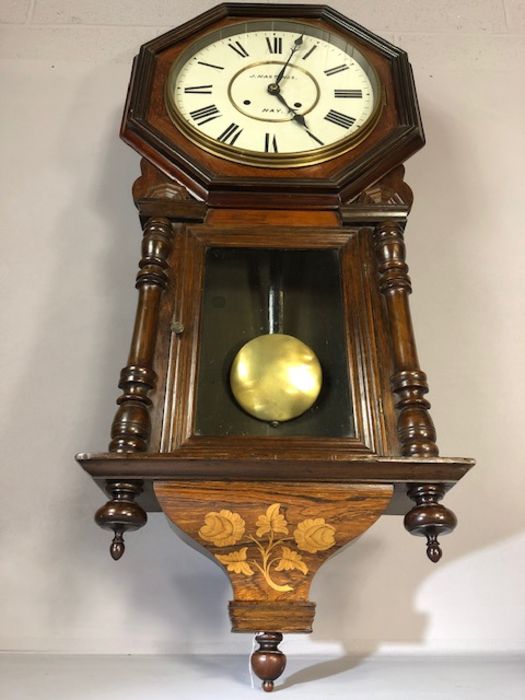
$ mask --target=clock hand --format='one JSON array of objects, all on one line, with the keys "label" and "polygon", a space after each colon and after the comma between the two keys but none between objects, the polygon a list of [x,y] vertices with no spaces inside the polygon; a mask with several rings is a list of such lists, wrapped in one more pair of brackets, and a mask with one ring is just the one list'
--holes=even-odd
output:
[{"label": "clock hand", "polygon": [[276,97],[288,110],[292,115],[292,120],[294,121],[304,128],[308,135],[319,144],[320,144],[321,146],[325,144],[313,134],[309,129],[306,123],[306,121],[303,115],[297,113],[294,109],[290,107],[281,93],[278,85],[268,85],[268,92]]},{"label": "clock hand", "polygon": [[276,79],[275,83],[272,84],[272,87],[278,87],[284,75],[286,69],[292,57],[302,44],[304,34],[295,39],[291,52],[286,62],[279,73]]}]

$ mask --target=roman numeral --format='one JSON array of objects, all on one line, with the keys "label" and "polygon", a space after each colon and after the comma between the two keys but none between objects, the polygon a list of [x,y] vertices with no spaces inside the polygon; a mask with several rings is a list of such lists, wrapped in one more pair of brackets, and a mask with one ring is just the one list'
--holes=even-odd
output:
[{"label": "roman numeral", "polygon": [[231,123],[218,138],[219,141],[233,145],[243,130],[236,123]]},{"label": "roman numeral", "polygon": [[197,61],[198,64],[216,69],[220,70],[224,70],[224,67],[209,63],[201,61]]},{"label": "roman numeral", "polygon": [[200,126],[220,116],[220,112],[214,104],[209,106],[205,107],[194,110],[190,112],[190,115],[197,123]]},{"label": "roman numeral", "polygon": [[325,119],[337,125],[347,129],[351,127],[355,122],[355,118],[341,113],[331,109],[325,117]]},{"label": "roman numeral", "polygon": [[265,152],[269,152],[272,151],[276,153],[278,152],[277,142],[274,134],[273,138],[270,133],[266,133],[265,136]]},{"label": "roman numeral", "polygon": [[200,86],[196,86],[188,87],[184,88],[184,92],[188,94],[212,94],[212,89],[213,85],[202,85]]},{"label": "roman numeral", "polygon": [[348,70],[349,66],[345,64],[343,64],[333,68],[325,70],[324,72],[327,76],[331,76],[343,71]]},{"label": "roman numeral", "polygon": [[266,37],[266,41],[268,50],[271,54],[282,54],[282,37],[273,37],[270,41],[270,38]]},{"label": "roman numeral", "polygon": [[363,94],[362,90],[358,89],[334,89],[334,98],[362,98]]},{"label": "roman numeral", "polygon": [[317,45],[313,45],[310,49],[302,58],[302,60],[304,60],[308,58],[317,47]]},{"label": "roman numeral", "polygon": [[247,57],[250,55],[249,54],[239,41],[235,41],[235,44],[231,43],[227,45],[236,52],[239,56],[243,57]]}]

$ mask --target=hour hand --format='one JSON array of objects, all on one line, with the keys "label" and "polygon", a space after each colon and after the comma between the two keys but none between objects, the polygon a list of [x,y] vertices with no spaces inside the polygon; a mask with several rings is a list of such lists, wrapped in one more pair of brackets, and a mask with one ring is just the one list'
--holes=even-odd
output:
[{"label": "hour hand", "polygon": [[303,116],[298,114],[294,109],[289,106],[285,99],[281,94],[279,86],[275,84],[268,85],[268,92],[276,97],[287,110],[293,115],[292,119],[296,121],[302,125],[305,125],[305,121]]},{"label": "hour hand", "polygon": [[[325,144],[319,139],[311,132],[307,126],[306,121],[303,115],[299,114],[292,108],[288,104],[285,99],[280,92],[279,86],[270,85],[268,88],[268,92],[274,95],[292,115],[292,120],[294,121],[304,128],[308,135],[321,146]],[[276,88],[278,89],[271,89]]]}]

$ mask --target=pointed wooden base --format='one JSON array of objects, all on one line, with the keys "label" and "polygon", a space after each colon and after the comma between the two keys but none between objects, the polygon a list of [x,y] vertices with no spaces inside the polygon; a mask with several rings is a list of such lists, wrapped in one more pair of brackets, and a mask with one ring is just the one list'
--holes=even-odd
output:
[{"label": "pointed wooden base", "polygon": [[315,606],[307,599],[313,577],[321,565],[340,548],[367,530],[385,510],[392,495],[393,487],[389,485],[368,484],[255,482],[220,482],[172,481],[155,483],[155,492],[162,509],[172,522],[210,553],[225,569],[233,588],[234,599],[230,604],[232,630],[238,632],[269,630],[276,632],[311,632]]}]

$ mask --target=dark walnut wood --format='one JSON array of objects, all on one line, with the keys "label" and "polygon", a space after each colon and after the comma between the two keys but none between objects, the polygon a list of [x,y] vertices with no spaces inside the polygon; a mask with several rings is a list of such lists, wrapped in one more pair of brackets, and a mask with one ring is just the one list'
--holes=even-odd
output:
[{"label": "dark walnut wood", "polygon": [[[420,370],[409,307],[408,297],[412,290],[406,262],[403,225],[397,222],[390,221],[377,225],[374,236],[378,262],[379,286],[385,300],[389,319],[394,365],[394,372],[391,378],[392,389],[397,398],[396,405],[398,412],[398,433],[402,454],[406,456],[436,457],[439,453],[436,441],[436,432],[429,412],[430,404],[425,397],[428,392],[427,376]],[[455,515],[438,502],[444,497],[443,485],[419,484],[408,488],[408,496],[416,502],[416,506],[405,516],[405,528],[413,534],[425,536],[427,540],[427,555],[434,564],[442,557],[442,551],[436,536],[451,532],[457,524]]]},{"label": "dark walnut wood", "polygon": [[223,566],[232,584],[234,600],[229,604],[233,632],[268,630],[283,632],[311,632],[314,607],[307,598],[313,577],[321,565],[339,549],[368,529],[386,509],[393,493],[392,485],[350,484],[338,483],[270,482],[171,481],[155,483],[155,492],[163,511],[175,525],[211,554],[215,561]]},{"label": "dark walnut wood", "polygon": [[426,537],[427,543],[427,557],[436,564],[442,557],[442,552],[438,536],[450,533],[457,526],[457,518],[453,512],[439,503],[445,492],[442,484],[420,484],[411,486],[408,491],[409,497],[416,502],[416,507],[407,513],[404,520],[405,528],[412,534]]},{"label": "dark walnut wood", "polygon": [[[157,356],[159,374],[166,377],[166,397],[159,440],[159,452],[167,452],[181,459],[207,459],[213,462],[219,454],[237,461],[248,452],[261,458],[270,454],[281,460],[293,457],[303,459],[305,454],[331,455],[330,459],[343,459],[349,452],[391,454],[396,441],[392,401],[389,397],[389,378],[379,366],[378,357],[388,355],[387,341],[380,322],[382,314],[381,300],[376,288],[371,231],[339,228],[272,226],[271,233],[266,226],[235,227],[235,233],[228,227],[206,225],[185,226],[176,242],[173,296],[166,299],[167,304],[160,323],[166,327],[175,317],[185,330],[171,341],[170,351]],[[208,248],[219,247],[223,248],[274,249],[276,240],[286,250],[334,250],[341,258],[343,295],[346,312],[342,320],[348,351],[348,373],[352,380],[352,403],[355,414],[355,435],[347,438],[298,437],[291,440],[277,437],[235,436],[204,436],[197,434],[194,428],[197,397],[194,389],[198,375],[198,357],[201,329],[201,311],[200,298],[204,284],[205,256]],[[170,367],[170,360],[176,353],[177,367]],[[368,312],[371,306],[376,311],[373,316]]]},{"label": "dark walnut wood", "polygon": [[[321,5],[222,4],[143,46],[135,60],[122,125],[122,138],[142,155],[141,174],[133,186],[133,196],[143,231],[142,254],[137,277],[138,304],[128,361],[120,376],[120,391],[108,453],[76,455],[82,466],[111,497],[96,515],[97,524],[114,532],[110,555],[117,560],[124,552],[124,533],[145,525],[148,512],[161,510],[224,568],[234,589],[229,608],[233,631],[257,633],[258,648],[251,657],[252,668],[269,692],[284,669],[286,658],[278,647],[284,632],[311,632],[316,605],[307,596],[314,573],[330,555],[367,529],[383,513],[403,515],[407,531],[427,538],[427,556],[436,563],[442,555],[438,538],[454,529],[457,519],[440,501],[474,464],[472,459],[440,457],[427,399],[428,382],[419,364],[409,306],[410,283],[403,235],[414,196],[404,180],[403,162],[425,143],[407,54],[331,9]],[[196,427],[198,377],[202,354],[206,252],[212,247],[266,250],[332,251],[339,262],[343,314],[334,320],[343,333],[339,357],[343,357],[354,427],[346,433],[308,434],[285,437],[277,433],[201,434]],[[188,45],[210,30],[256,17],[292,17],[340,34],[355,44],[376,70],[384,87],[384,104],[374,128],[353,150],[320,164],[288,169],[260,168],[224,160],[193,145],[169,119],[164,102],[165,80],[172,63]],[[227,356],[216,357],[226,368]]]},{"label": "dark walnut wood", "polygon": [[[406,514],[412,486],[428,485],[430,495],[438,484],[444,492],[462,477],[474,461],[436,457],[437,449],[425,394],[428,388],[419,367],[408,307],[409,282],[402,231],[413,197],[403,178],[403,168],[397,168],[340,211],[341,224],[332,212],[316,212],[208,209],[181,193],[180,187],[145,161],[141,176],[134,185],[134,196],[139,210],[145,201],[148,207],[171,207],[169,220],[176,245],[163,271],[171,280],[168,292],[160,295],[154,324],[137,321],[133,348],[144,343],[149,350],[149,365],[160,379],[153,392],[154,402],[149,398],[155,380],[132,383],[134,394],[144,397],[139,406],[124,392],[128,412],[136,409],[142,419],[137,424],[117,413],[115,455],[78,455],[85,468],[112,493],[113,483],[134,481],[144,491],[137,498],[145,510],[160,510],[151,483],[161,479],[216,478],[342,480],[346,483],[392,483],[396,492],[387,512]],[[359,399],[357,440],[303,438],[284,442],[270,438],[259,440],[239,437],[217,440],[193,436],[193,394],[199,338],[198,300],[202,284],[202,255],[207,245],[268,245],[268,226],[272,226],[282,245],[289,247],[336,245],[355,252],[355,262],[347,256],[348,279],[346,300],[355,317],[347,331],[352,363],[351,370],[354,396]],[[145,232],[153,219],[143,212]],[[195,228],[195,223],[205,218],[206,226]],[[368,301],[363,302],[362,290],[368,289]],[[314,225],[305,230],[305,220]],[[148,439],[147,455],[142,449]]]},{"label": "dark walnut wood", "polygon": [[112,496],[111,500],[99,509],[95,515],[95,520],[100,527],[111,530],[115,533],[110,548],[110,554],[114,560],[120,559],[125,551],[124,535],[125,531],[135,530],[145,525],[147,521],[147,517],[143,508],[135,502],[135,498],[141,494],[143,489],[142,482],[137,480],[131,481],[108,480],[105,484],[108,493]]},{"label": "dark walnut wood", "polygon": [[284,671],[286,664],[286,657],[284,653],[278,649],[278,645],[282,642],[283,634],[276,632],[264,632],[259,634],[255,638],[260,647],[252,654],[250,661],[252,669],[257,676],[263,681],[262,686],[263,690],[270,693],[274,688],[274,682]]},{"label": "dark walnut wood", "polygon": [[299,481],[386,484],[394,484],[395,494],[386,512],[393,515],[404,515],[413,507],[407,493],[411,486],[422,482],[440,485],[447,491],[459,481],[475,463],[473,459],[440,457],[428,458],[380,457],[372,455],[353,455],[342,461],[330,460],[329,455],[324,455],[324,459],[311,459],[310,452],[306,447],[304,460],[300,462],[291,458],[278,461],[269,457],[262,459],[248,459],[245,446],[240,445],[237,460],[226,460],[219,455],[213,462],[208,458],[181,460],[175,459],[170,453],[125,454],[97,453],[79,453],[76,458],[86,471],[103,488],[107,479],[118,479],[125,475],[144,481],[144,491],[139,500],[147,511],[161,511],[152,487],[156,481],[198,479],[225,479],[252,481],[263,480],[278,480],[284,483]]},{"label": "dark walnut wood", "polygon": [[392,389],[397,398],[396,407],[399,411],[398,420],[398,433],[402,454],[406,456],[434,456],[438,454],[435,429],[428,411],[430,404],[424,397],[428,390],[426,375],[420,370],[417,355],[408,302],[408,296],[411,292],[411,284],[405,259],[405,249],[401,224],[389,222],[377,227],[375,231],[375,243],[378,260],[379,288],[386,302],[393,351],[394,373],[391,378]]},{"label": "dark walnut wood", "polygon": [[[121,372],[119,387],[123,392],[117,400],[118,408],[112,425],[109,451],[117,453],[142,452],[147,450],[151,431],[151,424],[149,411],[152,403],[149,394],[155,387],[156,375],[152,365],[155,351],[160,298],[168,283],[167,268],[173,233],[171,220],[161,217],[151,217],[145,224],[142,245],[142,252],[136,284],[139,294],[135,324],[127,365]],[[137,529],[146,523],[147,517],[142,508],[134,502],[135,497],[142,492],[142,481],[126,482],[107,480],[106,489],[112,496],[111,500],[96,512],[96,520],[99,525],[114,531],[115,535],[110,551],[112,557],[117,560],[123,555],[125,548],[123,535],[126,530]]]}]

